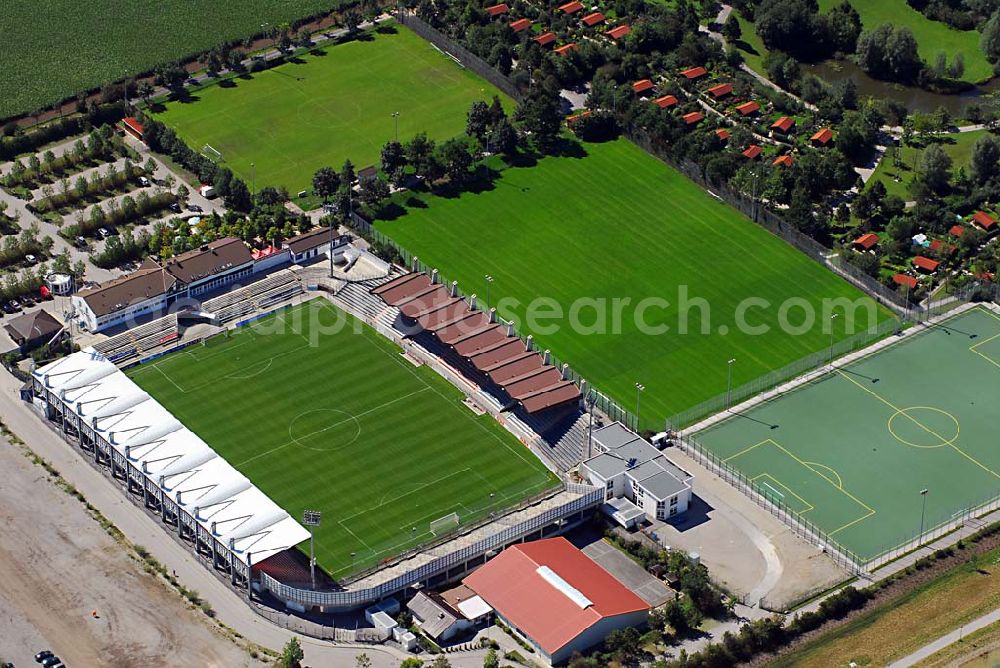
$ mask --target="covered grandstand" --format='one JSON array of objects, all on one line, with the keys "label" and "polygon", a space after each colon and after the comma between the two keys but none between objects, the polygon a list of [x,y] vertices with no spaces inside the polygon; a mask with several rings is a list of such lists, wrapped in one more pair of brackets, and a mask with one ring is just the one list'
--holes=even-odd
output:
[{"label": "covered grandstand", "polygon": [[145,392],[103,355],[86,349],[33,371],[31,382],[34,399],[44,407],[45,415],[100,464],[110,468],[112,476],[122,481],[135,500],[141,499],[145,507],[155,512],[201,555],[211,558],[215,568],[226,571],[235,585],[247,584],[251,567],[310,538],[307,530]]},{"label": "covered grandstand", "polygon": [[437,282],[435,276],[417,272],[404,274],[371,290],[389,306],[397,307],[409,330],[432,333],[439,342],[449,347],[513,400],[529,415],[578,402],[581,396],[580,390],[568,376],[568,368],[558,369],[550,363],[547,354],[543,355],[532,349],[530,339],[526,342],[518,338],[511,324],[503,325],[497,321],[495,310],[485,313],[477,309],[474,298],[467,301],[459,295],[456,283],[449,288]]}]

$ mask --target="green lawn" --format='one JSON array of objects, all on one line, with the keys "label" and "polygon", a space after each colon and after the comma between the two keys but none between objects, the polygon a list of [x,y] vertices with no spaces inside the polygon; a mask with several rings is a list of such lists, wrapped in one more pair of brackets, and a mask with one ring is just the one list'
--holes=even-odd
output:
[{"label": "green lawn", "polygon": [[463,395],[427,367],[416,368],[386,339],[323,300],[313,300],[234,331],[228,338],[213,339],[208,346],[195,346],[127,371],[135,381],[292,516],[300,519],[305,509],[322,511],[324,521],[315,534],[317,560],[335,578],[387,558],[432,538],[429,522],[456,511],[464,525],[556,484],[555,478],[531,452],[487,415],[477,417],[462,403]]},{"label": "green lawn", "polygon": [[237,4],[200,2],[196,0],[87,0],[47,0],[43,2],[8,0],[0,16],[0,60],[3,64],[3,74],[0,78],[0,118],[32,111],[102,84],[151,70],[158,64],[198,53],[222,42],[241,39],[260,31],[261,24],[277,25],[330,9],[338,3],[315,0],[242,0]]},{"label": "green lawn", "polygon": [[839,368],[801,388],[739,414],[697,436],[701,445],[752,481],[758,492],[806,519],[865,562],[912,541],[920,534],[923,500],[919,491],[928,490],[923,526],[926,531],[947,524],[966,509],[978,507],[994,499],[1000,489],[1000,453],[995,446],[995,406],[990,396],[1000,384],[1000,316],[981,306],[948,320],[944,325],[927,328],[875,354]]},{"label": "green lawn", "polygon": [[463,133],[469,106],[477,99],[489,100],[500,91],[460,66],[405,27],[390,24],[383,27],[391,32],[373,32],[370,39],[347,42],[253,76],[251,80],[235,79],[232,87],[212,86],[196,92],[197,102],[170,104],[157,118],[174,128],[196,150],[208,143],[223,153],[226,165],[250,184],[252,175],[251,162],[256,165],[256,185],[282,185],[293,193],[310,187],[312,174],[325,164],[338,168],[348,158],[359,168],[378,163],[381,146],[395,136],[394,113],[398,111],[398,131],[401,142],[422,131],[439,141]]},{"label": "green lawn", "polygon": [[[415,196],[399,219],[377,223],[377,227],[469,293],[485,294],[485,273],[493,276],[490,294],[502,314],[524,323],[519,328],[629,409],[635,408],[637,382],[645,384],[640,413],[647,428],[663,427],[663,419],[726,391],[728,359],[733,358],[734,387],[827,346],[830,338],[820,313],[822,299],[862,299],[862,293],[700,189],[697,185],[624,139],[581,146],[587,157],[545,157],[534,167],[508,168],[487,190],[450,197]],[[817,313],[815,323],[795,336],[778,329],[780,306],[795,298]],[[769,306],[747,310],[745,321],[770,329],[763,335],[736,328],[740,304],[751,298],[766,299]],[[533,300],[533,311],[544,317],[546,305],[558,307],[568,317],[552,322],[539,317],[533,325],[524,318]],[[793,308],[787,319],[794,324],[803,323],[802,309]],[[843,336],[847,318],[836,320],[835,337]],[[666,299],[670,305],[652,302],[642,311],[645,298]],[[687,333],[680,333],[685,313],[689,313]],[[616,327],[614,312],[619,309],[621,325]],[[665,334],[652,328],[669,326]]]},{"label": "green lawn", "polygon": [[[898,148],[900,165],[896,167],[894,158],[891,151],[884,156],[868,183],[869,186],[876,181],[881,181],[885,186],[888,194],[895,194],[909,201],[914,197],[909,191],[909,185],[913,178],[914,168],[919,162],[924,147],[901,146]],[[988,131],[982,130],[972,132],[937,135],[932,139],[953,159],[953,170],[957,171],[961,167],[968,167],[974,143]]]},{"label": "green lawn", "polygon": [[[909,27],[916,39],[920,56],[926,62],[933,65],[938,52],[943,51],[950,62],[956,53],[963,53],[965,67],[964,80],[976,83],[987,80],[993,76],[993,70],[979,46],[980,34],[976,31],[961,31],[951,28],[947,24],[929,19],[914,9],[904,0],[849,0],[861,17],[863,30],[871,30],[883,23]],[[820,11],[826,13],[841,0],[819,0]]]}]

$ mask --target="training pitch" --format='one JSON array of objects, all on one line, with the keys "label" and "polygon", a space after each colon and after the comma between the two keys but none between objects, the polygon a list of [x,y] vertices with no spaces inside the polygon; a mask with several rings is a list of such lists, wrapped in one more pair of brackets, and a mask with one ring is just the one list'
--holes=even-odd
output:
[{"label": "training pitch", "polygon": [[534,455],[488,415],[476,416],[462,403],[464,395],[428,368],[413,366],[391,342],[323,300],[312,300],[215,338],[127,371],[130,377],[300,522],[304,509],[322,511],[322,523],[315,533],[316,560],[334,577],[342,577],[435,538],[430,526],[432,521],[457,512],[463,526],[555,485],[557,481]]},{"label": "training pitch", "polygon": [[291,193],[310,188],[313,173],[323,165],[338,168],[349,158],[358,169],[378,163],[381,147],[397,135],[403,143],[421,131],[437,141],[465,133],[466,114],[472,102],[503,95],[496,88],[474,75],[405,27],[389,22],[353,41],[325,47],[281,66],[195,91],[192,102],[171,102],[155,117],[173,128],[194,149],[208,144],[221,152],[226,165],[249,184],[285,186]]},{"label": "training pitch", "polygon": [[[376,227],[467,292],[490,298],[504,316],[524,323],[528,305],[538,297],[561,308],[564,319],[539,319],[538,326],[521,325],[520,329],[626,408],[636,408],[636,383],[644,384],[640,412],[644,428],[662,429],[664,419],[727,391],[728,359],[732,359],[733,388],[829,346],[829,320],[821,316],[823,299],[869,300],[857,289],[704,191],[696,184],[624,139],[605,143],[583,144],[562,156],[544,157],[534,167],[507,167],[487,189],[447,198],[412,194],[395,220],[379,222]],[[816,321],[791,334],[779,327],[782,304],[786,304],[789,323],[805,325],[804,307],[813,311]],[[757,304],[745,311],[746,321],[767,331],[737,327],[740,304]],[[833,321],[834,339],[845,337],[846,317]],[[855,333],[874,325],[859,311]],[[646,298],[668,300],[668,305],[653,301],[641,315],[637,309]],[[568,325],[575,303],[581,328]],[[615,323],[614,299],[622,306],[620,328]],[[888,311],[876,309],[871,319],[889,319]],[[636,324],[636,315],[651,326],[646,332]],[[485,273],[494,279],[487,287]]]},{"label": "training pitch", "polygon": [[759,493],[809,521],[863,563],[917,539],[922,527],[925,532],[952,522],[968,510],[996,499],[1000,488],[1000,453],[997,449],[997,389],[1000,385],[1000,316],[982,305],[917,332],[862,359],[834,368],[816,381],[736,415],[696,436],[702,446],[748,479]]}]

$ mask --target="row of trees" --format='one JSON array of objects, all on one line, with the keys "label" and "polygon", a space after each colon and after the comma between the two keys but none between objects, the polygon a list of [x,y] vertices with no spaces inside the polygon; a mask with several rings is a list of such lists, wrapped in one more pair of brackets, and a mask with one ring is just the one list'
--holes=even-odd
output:
[{"label": "row of trees", "polygon": [[0,160],[9,160],[23,154],[35,152],[39,147],[70,137],[87,132],[93,128],[119,121],[125,114],[124,104],[119,103],[82,105],[78,115],[62,117],[34,127],[29,130],[25,130],[12,121],[3,127],[3,135],[0,139]]},{"label": "row of trees", "polygon": [[95,171],[89,179],[84,175],[79,175],[71,185],[68,179],[61,180],[58,191],[51,186],[43,186],[42,193],[44,197],[29,204],[28,208],[37,213],[56,212],[71,208],[76,208],[77,204],[88,200],[101,199],[112,193],[124,190],[131,184],[138,185],[138,179],[146,173],[143,168],[128,161],[121,170],[113,163],[108,163],[103,172]]},{"label": "row of trees", "polygon": [[87,215],[80,214],[73,223],[62,228],[59,234],[68,239],[74,239],[78,236],[86,236],[103,227],[115,228],[136,222],[165,210],[179,198],[174,193],[166,192],[155,193],[151,195],[143,191],[134,198],[128,194],[120,201],[112,199],[107,202],[107,208],[99,204],[92,206]]},{"label": "row of trees", "polygon": [[147,254],[149,246],[150,234],[144,231],[135,236],[131,230],[126,229],[119,234],[108,238],[105,243],[103,250],[90,256],[90,261],[98,267],[110,268],[119,266],[127,262],[139,260]]},{"label": "row of trees", "polygon": [[40,230],[37,224],[33,222],[29,228],[22,229],[19,235],[5,235],[0,246],[0,267],[6,267],[22,261],[27,254],[38,255],[46,255],[53,246],[53,240],[48,237],[40,238]]},{"label": "row of trees", "polygon": [[44,183],[51,183],[60,177],[64,177],[98,163],[111,160],[118,155],[126,155],[120,136],[115,134],[111,126],[102,126],[101,130],[92,130],[85,141],[81,138],[74,142],[73,147],[57,157],[52,150],[45,151],[40,159],[35,153],[24,160],[16,160],[9,171],[0,181],[7,189],[20,186],[32,188]]},{"label": "row of trees", "polygon": [[757,34],[769,49],[783,51],[803,60],[821,60],[837,54],[848,54],[854,52],[861,34],[861,20],[856,10],[846,0],[835,6],[827,14],[820,14],[817,0],[763,0],[755,6],[744,4],[744,11],[751,8]]}]

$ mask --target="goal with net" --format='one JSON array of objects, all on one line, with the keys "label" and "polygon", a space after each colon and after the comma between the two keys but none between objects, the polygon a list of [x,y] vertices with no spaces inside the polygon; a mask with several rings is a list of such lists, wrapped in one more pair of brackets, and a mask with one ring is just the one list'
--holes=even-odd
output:
[{"label": "goal with net", "polygon": [[223,162],[223,157],[222,153],[210,145],[206,143],[201,149],[201,154],[216,163]]},{"label": "goal with net", "polygon": [[453,512],[440,518],[431,521],[429,526],[431,534],[439,536],[452,530],[458,526],[461,521],[457,512]]}]

